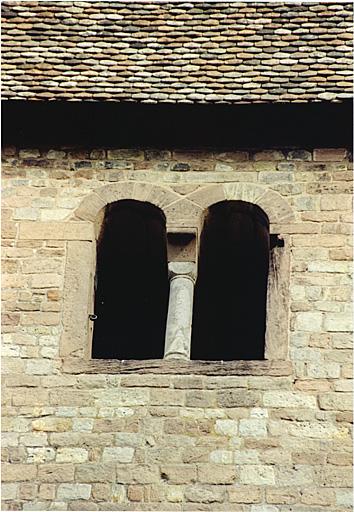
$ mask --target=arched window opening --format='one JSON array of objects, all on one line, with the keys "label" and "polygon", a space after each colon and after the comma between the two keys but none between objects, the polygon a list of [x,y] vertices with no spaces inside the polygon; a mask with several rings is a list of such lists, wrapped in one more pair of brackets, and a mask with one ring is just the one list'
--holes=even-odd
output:
[{"label": "arched window opening", "polygon": [[268,217],[261,208],[248,202],[234,200],[216,203],[209,208],[206,215],[201,236],[197,281],[195,291],[192,337],[192,359],[209,360],[264,360],[265,340],[267,288],[270,244]]},{"label": "arched window opening", "polygon": [[95,285],[95,314],[97,318],[94,323],[92,357],[102,359],[157,359],[163,357],[169,286],[168,280],[166,233],[166,221],[163,212],[157,207],[149,203],[133,200],[122,200],[107,205],[98,243]]}]

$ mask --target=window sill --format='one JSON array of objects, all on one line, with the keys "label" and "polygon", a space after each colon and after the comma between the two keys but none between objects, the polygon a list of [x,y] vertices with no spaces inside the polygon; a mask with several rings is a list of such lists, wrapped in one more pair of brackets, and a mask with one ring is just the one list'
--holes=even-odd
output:
[{"label": "window sill", "polygon": [[187,375],[234,376],[248,375],[257,376],[286,376],[291,375],[293,370],[292,363],[284,360],[238,361],[199,361],[195,360],[191,361],[172,360],[129,360],[123,361],[111,359],[107,359],[85,360],[73,358],[63,359],[63,364],[62,368],[64,373],[77,374],[128,374],[132,373],[137,374],[172,374]]}]

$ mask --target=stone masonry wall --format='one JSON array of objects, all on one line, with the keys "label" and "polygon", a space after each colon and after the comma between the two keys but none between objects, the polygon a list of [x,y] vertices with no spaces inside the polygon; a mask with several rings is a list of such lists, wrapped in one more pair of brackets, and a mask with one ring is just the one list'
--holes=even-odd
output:
[{"label": "stone masonry wall", "polygon": [[[345,149],[302,149],[226,152],[112,149],[25,149],[8,147],[3,150],[3,332],[2,510],[219,510],[243,512],[349,512],[351,508],[351,313],[351,177],[349,157]],[[280,193],[295,211],[295,222],[287,226],[291,249],[290,302],[290,355],[292,370],[283,375],[253,374],[229,376],[138,374],[66,374],[58,351],[62,324],[64,272],[67,242],[59,239],[53,227],[53,240],[31,240],[29,221],[65,222],[86,195],[100,186],[124,179],[158,183],[196,184],[233,181],[260,184]],[[21,224],[26,223],[29,234],[26,240],[18,236]]]}]

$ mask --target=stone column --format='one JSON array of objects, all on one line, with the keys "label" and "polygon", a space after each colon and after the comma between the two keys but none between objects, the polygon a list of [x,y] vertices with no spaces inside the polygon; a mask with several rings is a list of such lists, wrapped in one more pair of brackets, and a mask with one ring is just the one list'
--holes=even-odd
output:
[{"label": "stone column", "polygon": [[196,277],[196,264],[191,262],[169,262],[170,291],[166,330],[164,359],[180,359],[189,360],[190,358],[193,305],[194,285]]}]

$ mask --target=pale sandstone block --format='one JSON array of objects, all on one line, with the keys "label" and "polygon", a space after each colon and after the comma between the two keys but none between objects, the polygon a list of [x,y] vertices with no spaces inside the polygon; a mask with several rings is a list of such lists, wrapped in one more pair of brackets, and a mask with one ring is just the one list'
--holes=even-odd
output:
[{"label": "pale sandstone block", "polygon": [[92,432],[94,420],[91,418],[74,418],[73,421],[73,425],[72,427],[73,431],[84,432]]},{"label": "pale sandstone block", "polygon": [[72,419],[60,418],[47,417],[45,418],[37,419],[32,422],[32,426],[33,430],[37,431],[60,432],[64,432],[71,429],[72,425]]},{"label": "pale sandstone block", "polygon": [[324,317],[324,329],[331,332],[334,331],[340,331],[344,332],[347,331],[351,331],[353,327],[352,317],[352,313],[327,313]]},{"label": "pale sandstone block", "polygon": [[45,483],[68,482],[73,481],[74,477],[74,464],[44,464],[38,466],[38,481]]},{"label": "pale sandstone block", "polygon": [[58,313],[46,312],[31,312],[29,313],[23,313],[21,317],[21,324],[25,326],[39,325],[50,326],[59,325],[60,316]]},{"label": "pale sandstone block", "polygon": [[196,481],[197,477],[197,470],[195,466],[186,464],[179,465],[162,465],[160,469],[161,474],[162,478],[172,484],[187,484]]},{"label": "pale sandstone block", "polygon": [[[124,406],[131,407],[142,405],[148,405],[150,397],[150,393],[148,389],[134,388],[136,389],[111,389],[95,391],[92,393],[95,400],[100,406],[116,407],[120,407]],[[167,399],[167,403],[169,403],[168,398]]]},{"label": "pale sandstone block", "polygon": [[236,436],[238,432],[238,425],[237,421],[225,419],[217,419],[215,425],[215,432],[218,434],[228,436]]},{"label": "pale sandstone block", "polygon": [[310,482],[312,482],[314,478],[314,474],[312,466],[288,465],[290,466],[285,466],[275,467],[276,482],[278,486],[308,486]]},{"label": "pale sandstone block", "polygon": [[228,450],[223,450],[219,449],[221,450],[215,450],[210,453],[210,462],[218,464],[232,464],[233,462],[233,452]]},{"label": "pale sandstone block", "polygon": [[20,444],[22,444],[28,447],[30,446],[35,447],[43,447],[48,445],[48,435],[45,433],[27,433],[29,434],[25,434],[20,437]]},{"label": "pale sandstone block", "polygon": [[340,378],[340,365],[337,363],[326,363],[322,362],[316,363],[309,363],[307,366],[307,373],[309,377],[316,378]]},{"label": "pale sandstone block", "polygon": [[37,475],[37,466],[30,464],[2,464],[2,482],[12,482],[31,481],[35,479]]},{"label": "pale sandstone block", "polygon": [[221,465],[213,464],[198,464],[197,468],[198,470],[198,481],[202,483],[213,484],[229,484],[234,483],[237,477],[236,471],[234,467],[230,466]]},{"label": "pale sandstone block", "polygon": [[327,465],[323,467],[319,482],[321,486],[332,487],[352,488],[353,476],[353,472],[352,467],[347,467],[329,466]]},{"label": "pale sandstone block", "polygon": [[257,419],[240,419],[239,435],[243,437],[265,437],[267,434],[267,424],[265,420]]},{"label": "pale sandstone block", "polygon": [[322,312],[301,312],[296,314],[295,328],[307,332],[315,332],[321,330],[322,322]]},{"label": "pale sandstone block", "polygon": [[93,245],[89,242],[78,242],[68,242],[65,273],[64,296],[63,325],[63,332],[60,344],[60,356],[74,355],[78,353],[82,355],[88,355],[89,345],[88,337],[90,328],[88,315],[92,312],[93,284],[94,261],[95,261]]},{"label": "pale sandstone block", "polygon": [[290,487],[288,488],[270,488],[266,490],[266,499],[267,503],[276,504],[296,504],[299,500],[299,491]]},{"label": "pale sandstone block", "polygon": [[326,439],[330,439],[345,435],[345,429],[341,428],[341,430],[331,423],[319,422],[295,422],[289,425],[289,434],[296,437],[305,438]]},{"label": "pale sandstone block", "polygon": [[134,448],[130,447],[116,447],[112,448],[104,448],[102,459],[104,462],[111,461],[115,461],[121,463],[128,462],[132,462],[134,455]]},{"label": "pale sandstone block", "polygon": [[350,194],[322,194],[321,197],[321,210],[329,211],[334,210],[332,211],[345,210],[352,210],[352,198]]},{"label": "pale sandstone block", "polygon": [[24,221],[19,224],[19,239],[22,240],[77,240],[90,241],[94,240],[93,224],[89,222],[26,222]]},{"label": "pale sandstone block", "polygon": [[36,259],[32,258],[23,260],[22,265],[22,272],[25,274],[33,274],[45,272],[49,273],[56,272],[62,272],[62,268],[63,264],[62,261],[56,258],[38,258]]},{"label": "pale sandstone block", "polygon": [[224,500],[225,490],[217,486],[205,485],[194,485],[192,486],[188,486],[185,490],[184,495],[187,502],[204,503],[216,503],[214,502],[222,503]]},{"label": "pale sandstone block", "polygon": [[47,273],[40,274],[33,274],[30,280],[30,284],[32,288],[54,288],[56,287],[61,288],[63,283],[63,279],[62,275]]},{"label": "pale sandstone block", "polygon": [[[116,478],[116,462],[110,462],[108,463],[82,463],[76,467],[75,479],[79,482],[87,483],[98,482],[103,483],[110,482],[114,482]],[[129,471],[127,467],[128,466],[124,466],[127,473]]]},{"label": "pale sandstone block", "polygon": [[54,484],[41,484],[39,488],[39,491],[38,496],[40,499],[49,500],[54,500],[55,497],[56,487]]},{"label": "pale sandstone block", "polygon": [[44,359],[29,359],[26,364],[26,373],[36,375],[45,375],[53,373],[55,370],[55,363],[52,361]]},{"label": "pale sandstone block", "polygon": [[53,448],[46,446],[48,447],[29,447],[28,445],[27,449],[27,453],[28,455],[26,461],[28,463],[35,463],[35,464],[53,461],[55,458],[55,451]]},{"label": "pale sandstone block", "polygon": [[351,508],[353,505],[353,495],[352,490],[348,489],[337,489],[339,490],[335,490],[336,499],[336,503],[337,505],[346,507]]},{"label": "pale sandstone block", "polygon": [[306,408],[315,409],[317,404],[316,403],[316,398],[313,396],[298,393],[294,392],[282,391],[267,391],[264,393],[263,400],[264,406],[268,407],[279,408],[294,408],[292,407],[301,408]]},{"label": "pale sandstone block", "polygon": [[1,499],[4,500],[14,500],[18,497],[19,485],[19,484],[12,483],[14,484],[9,484],[3,483],[1,486]]},{"label": "pale sandstone block", "polygon": [[260,503],[262,499],[262,492],[261,488],[257,487],[247,486],[241,486],[239,487],[229,487],[227,490],[229,497],[229,501],[232,503],[242,503],[246,504],[255,503]]},{"label": "pale sandstone block", "polygon": [[240,481],[242,484],[261,485],[275,485],[275,480],[274,471],[273,467],[264,465],[249,465],[239,468],[240,474]]},{"label": "pale sandstone block", "polygon": [[335,410],[340,411],[345,410],[349,411],[353,409],[352,393],[340,393],[328,393],[319,395],[319,404],[321,409],[328,410]]},{"label": "pale sandstone block", "polygon": [[236,465],[257,464],[260,462],[259,457],[257,450],[250,449],[248,450],[239,450],[235,451],[234,456],[234,461]]},{"label": "pale sandstone block", "polygon": [[173,503],[178,503],[183,502],[183,498],[184,494],[183,489],[181,486],[173,485],[169,485],[166,489],[165,494],[167,501]]},{"label": "pale sandstone block", "polygon": [[56,462],[67,462],[80,463],[88,461],[88,451],[83,448],[58,448],[56,458]]},{"label": "pale sandstone block", "polygon": [[58,499],[70,500],[85,499],[89,499],[91,492],[91,485],[87,484],[73,484],[63,483],[58,486],[57,495]]}]

